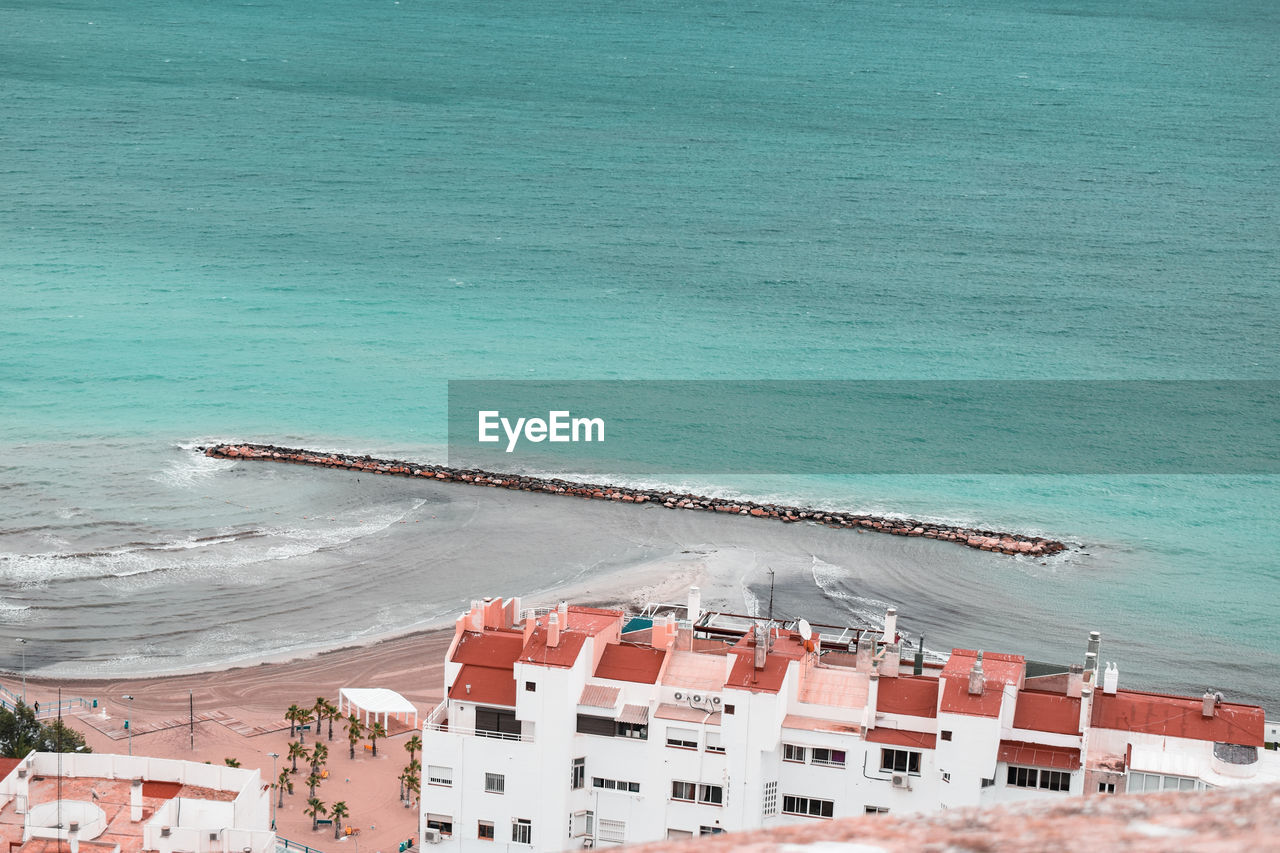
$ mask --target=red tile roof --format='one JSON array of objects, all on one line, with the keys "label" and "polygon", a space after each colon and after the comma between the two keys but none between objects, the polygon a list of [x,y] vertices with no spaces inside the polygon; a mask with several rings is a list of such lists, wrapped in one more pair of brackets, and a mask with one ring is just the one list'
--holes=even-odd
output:
[{"label": "red tile roof", "polygon": [[21,763],[22,759],[12,758],[0,758],[0,779],[5,778]]},{"label": "red tile roof", "polygon": [[471,664],[489,667],[500,667],[510,668],[523,647],[523,636],[521,631],[488,630],[481,632],[464,631],[460,638],[451,659],[454,663]]},{"label": "red tile roof", "polygon": [[449,692],[449,699],[474,702],[481,704],[514,707],[516,703],[516,687],[512,670],[473,665],[463,665]]},{"label": "red tile roof", "polygon": [[772,653],[767,656],[765,668],[757,671],[754,667],[754,646],[745,651],[735,655],[736,659],[729,675],[725,682],[725,688],[737,688],[755,692],[763,692],[776,693],[780,690],[790,662],[792,658],[782,655]]},{"label": "red tile roof", "polygon": [[1261,707],[1231,703],[1219,703],[1212,718],[1202,716],[1202,699],[1122,690],[1113,695],[1095,692],[1092,715],[1092,726],[1100,728],[1260,747],[1264,744],[1265,713]]},{"label": "red tile roof", "polygon": [[876,712],[933,718],[937,716],[939,682],[937,678],[900,676],[879,679],[878,684]]},{"label": "red tile roof", "polygon": [[619,626],[625,614],[619,610],[572,605],[567,608],[568,612],[567,625],[571,629],[584,632],[590,635],[594,635],[615,625]]},{"label": "red tile roof", "polygon": [[925,749],[936,749],[936,733],[924,733],[898,729],[876,728],[866,733],[865,738],[866,742]]},{"label": "red tile roof", "polygon": [[520,661],[537,665],[567,668],[573,666],[588,635],[584,631],[560,629],[558,644],[554,648],[547,644],[548,632],[546,626],[535,628],[520,654]]},{"label": "red tile roof", "polygon": [[1080,733],[1080,720],[1081,700],[1060,694],[1036,691],[1024,690],[1018,694],[1013,723],[1013,728],[1074,735]]},{"label": "red tile roof", "polygon": [[153,797],[168,800],[177,796],[183,787],[183,783],[145,780],[144,779],[142,787],[142,797]]},{"label": "red tile roof", "polygon": [[982,695],[970,695],[968,691],[969,676],[977,657],[977,651],[954,648],[941,676],[945,683],[942,692],[940,711],[976,716],[995,717],[999,715],[1002,702],[1004,685],[1021,685],[1025,674],[1025,660],[1022,656],[996,653],[984,653],[983,664],[985,687]]},{"label": "red tile roof", "polygon": [[594,674],[598,678],[650,684],[655,684],[666,656],[665,650],[627,644],[609,644],[605,649]]},{"label": "red tile roof", "polygon": [[1015,741],[1001,740],[997,761],[1018,765],[1069,770],[1077,770],[1081,765],[1081,751],[1077,748],[1050,746]]},{"label": "red tile roof", "polygon": [[[798,634],[786,633],[773,638],[769,651],[770,655],[779,655],[798,660],[806,654],[803,641]],[[752,632],[746,632],[734,646],[732,651],[737,651],[754,653],[755,645],[754,637]]]}]

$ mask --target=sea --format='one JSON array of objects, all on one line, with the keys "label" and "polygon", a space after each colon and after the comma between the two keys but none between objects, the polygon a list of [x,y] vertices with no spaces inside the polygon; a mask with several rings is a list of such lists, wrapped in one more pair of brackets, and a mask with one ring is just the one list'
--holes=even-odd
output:
[{"label": "sea", "polygon": [[930,649],[967,645],[1064,663],[1079,660],[1091,629],[1128,686],[1196,692],[1210,687],[1280,714],[1280,482],[1266,475],[703,475],[691,472],[670,487],[1031,532],[1071,542],[1068,554],[1048,560],[1003,557],[935,543],[382,478],[203,458],[197,448],[221,440],[246,440],[444,462],[449,379],[1280,379],[1280,7],[1269,0],[909,0],[631,1],[267,0],[0,0],[0,669],[55,678],[147,674],[221,666],[364,642],[446,620],[478,595],[543,594],[673,554],[750,553],[708,588],[715,607],[757,609],[773,590],[778,611],[830,623],[876,620],[891,603]]}]

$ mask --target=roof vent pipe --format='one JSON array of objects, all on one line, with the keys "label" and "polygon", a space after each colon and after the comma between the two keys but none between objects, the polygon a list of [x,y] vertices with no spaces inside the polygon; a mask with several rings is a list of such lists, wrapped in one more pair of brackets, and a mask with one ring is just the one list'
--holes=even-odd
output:
[{"label": "roof vent pipe", "polygon": [[1100,678],[1096,675],[1100,651],[1100,633],[1097,631],[1090,632],[1084,666],[1084,670],[1087,678],[1092,675],[1091,681],[1096,687],[1100,682]]},{"label": "roof vent pipe", "polygon": [[886,644],[892,644],[897,642],[896,635],[897,631],[896,627],[897,613],[896,608],[891,607],[887,609],[884,626],[883,641]]},{"label": "roof vent pipe", "polygon": [[985,689],[985,677],[982,665],[983,652],[979,650],[969,676],[968,695],[981,696]]},{"label": "roof vent pipe", "polygon": [[1095,652],[1088,652],[1085,657],[1084,670],[1084,678],[1096,688],[1100,686],[1101,680],[1098,673],[1097,656]]}]

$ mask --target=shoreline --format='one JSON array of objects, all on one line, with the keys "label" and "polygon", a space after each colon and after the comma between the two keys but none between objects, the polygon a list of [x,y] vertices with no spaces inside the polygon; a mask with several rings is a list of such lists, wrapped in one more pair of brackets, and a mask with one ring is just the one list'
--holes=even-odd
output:
[{"label": "shoreline", "polygon": [[1046,557],[1068,550],[1065,542],[1036,536],[887,517],[711,497],[699,495],[607,485],[414,463],[405,461],[249,443],[224,443],[197,449],[209,457],[228,460],[267,461],[466,484],[477,486],[635,504],[650,504],[670,509],[723,513],[788,523],[807,521],[831,527],[939,540],[979,550],[1015,556]]}]

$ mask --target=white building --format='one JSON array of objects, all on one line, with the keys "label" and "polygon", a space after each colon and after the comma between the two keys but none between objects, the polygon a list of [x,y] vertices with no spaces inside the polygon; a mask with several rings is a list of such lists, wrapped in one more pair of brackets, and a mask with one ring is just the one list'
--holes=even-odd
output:
[{"label": "white building", "polygon": [[276,835],[270,828],[271,802],[269,786],[257,771],[186,761],[106,754],[34,753],[21,760],[5,760],[0,767],[0,842],[7,842],[6,849],[20,853],[141,853],[275,853]]},{"label": "white building", "polygon": [[[445,668],[446,699],[428,716],[423,735],[422,842],[457,849],[485,849],[494,842],[557,850],[672,838],[889,811],[897,813],[1070,795],[1229,785],[1280,779],[1276,753],[1262,752],[1265,718],[1258,707],[1119,690],[1117,672],[1109,670],[1099,691],[1082,664],[1048,675],[1028,676],[1024,657],[954,649],[944,665],[901,659],[894,611],[889,611],[884,632],[812,633],[701,614],[695,588],[680,623],[669,614],[624,635],[629,618],[620,611],[568,606],[546,613],[521,613],[518,600],[485,599],[459,618]],[[1090,670],[1099,650],[1096,634],[1090,640]]]}]

